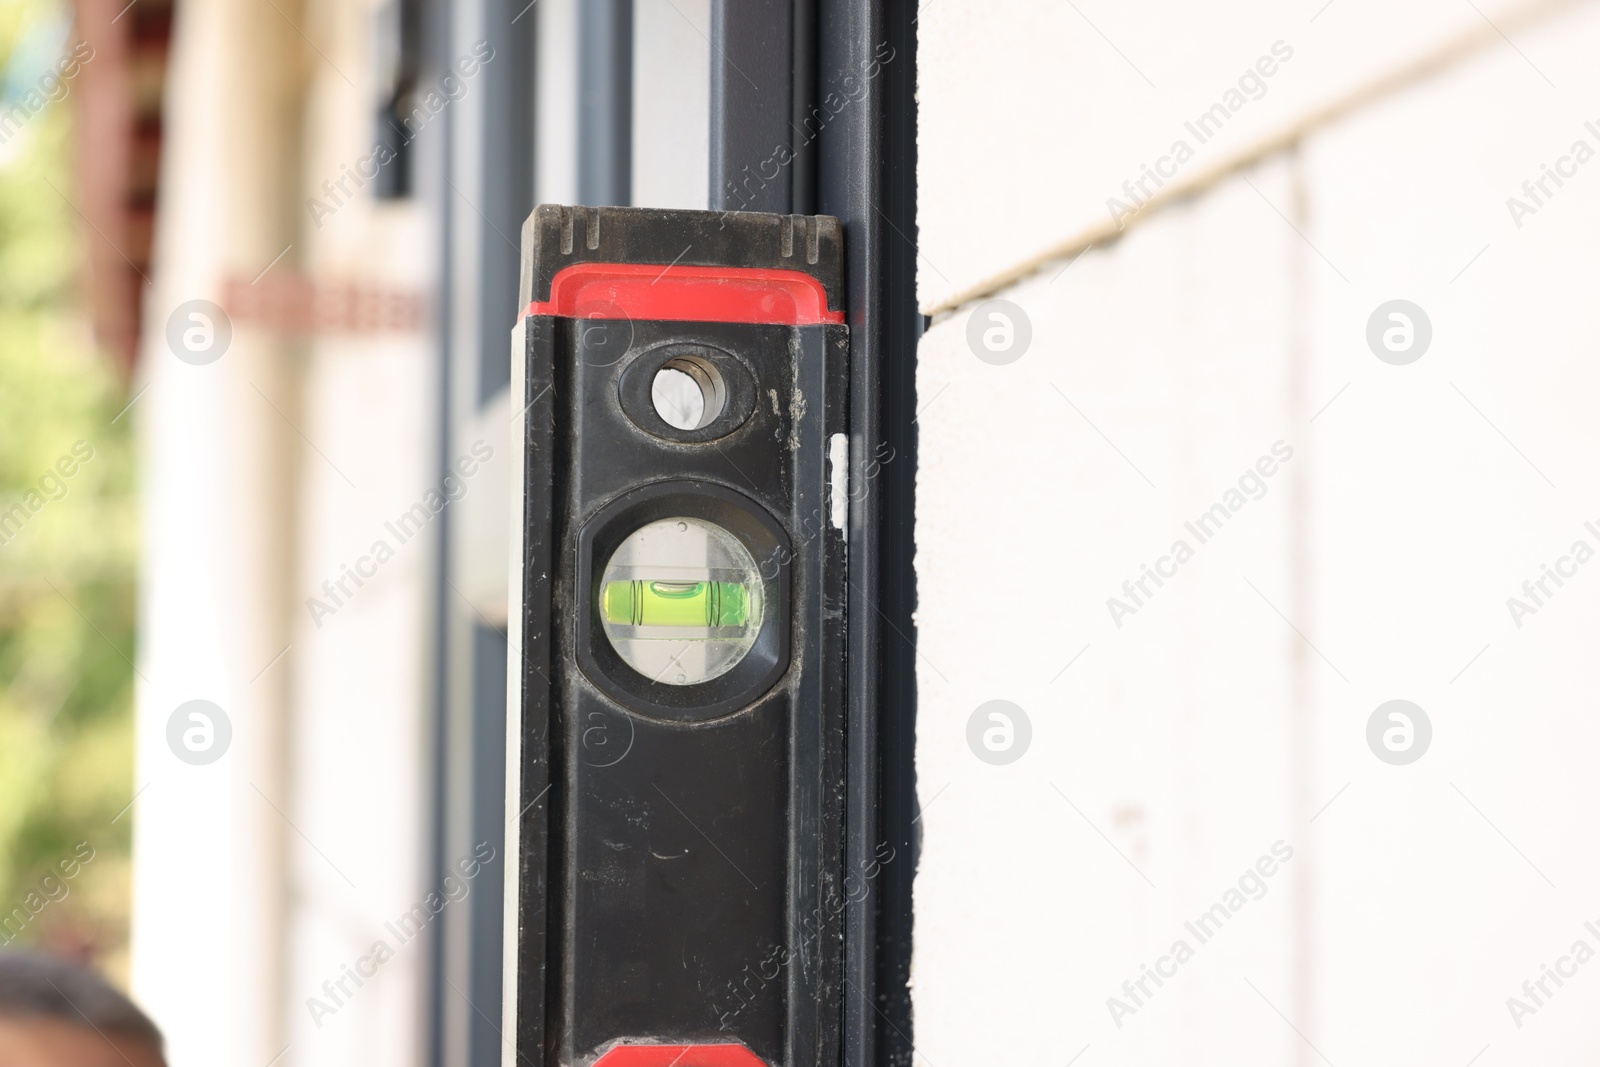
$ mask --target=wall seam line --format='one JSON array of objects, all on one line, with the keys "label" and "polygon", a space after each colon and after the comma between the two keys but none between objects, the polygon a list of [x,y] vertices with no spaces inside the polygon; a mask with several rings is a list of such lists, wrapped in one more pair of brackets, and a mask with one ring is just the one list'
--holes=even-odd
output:
[{"label": "wall seam line", "polygon": [[1070,260],[1103,243],[1118,239],[1131,228],[1146,222],[1178,202],[1202,194],[1228,178],[1290,150],[1308,136],[1344,118],[1457,67],[1493,45],[1507,40],[1510,32],[1536,26],[1572,8],[1588,5],[1593,0],[1535,0],[1495,24],[1484,17],[1482,27],[1464,32],[1433,51],[1374,79],[1230,156],[1187,181],[1168,184],[1142,204],[1138,211],[1119,222],[1111,220],[1091,226],[937,303],[923,308],[923,314],[937,323],[976,302],[992,297],[1064,260]]}]

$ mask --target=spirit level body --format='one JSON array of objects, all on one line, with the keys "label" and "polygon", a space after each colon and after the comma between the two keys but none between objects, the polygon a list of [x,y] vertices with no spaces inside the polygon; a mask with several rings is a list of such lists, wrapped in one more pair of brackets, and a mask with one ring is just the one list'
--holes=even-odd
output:
[{"label": "spirit level body", "polygon": [[[508,1064],[585,1067],[650,1048],[679,1050],[676,1067],[713,1067],[737,1061],[780,1067],[831,1067],[839,1058],[846,651],[844,532],[834,521],[830,443],[847,432],[848,332],[842,321],[842,239],[835,219],[757,214],[539,207],[523,230],[522,318],[512,352],[516,478],[510,654],[508,954],[505,1009]],[[624,569],[607,579],[608,564],[638,531],[663,522],[722,531],[749,572]],[[733,639],[742,641],[709,669],[642,673],[626,641]],[[688,429],[668,425],[650,402],[656,372],[686,365],[706,394],[703,419]]]}]

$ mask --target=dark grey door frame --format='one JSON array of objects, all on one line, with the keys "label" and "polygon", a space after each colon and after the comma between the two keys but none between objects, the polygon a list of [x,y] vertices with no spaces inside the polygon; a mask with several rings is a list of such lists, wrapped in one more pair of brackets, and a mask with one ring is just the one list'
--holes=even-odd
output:
[{"label": "dark grey door frame", "polygon": [[[846,863],[866,877],[866,897],[847,910],[842,1063],[847,1067],[910,1064],[912,1032],[908,990],[912,878],[914,873],[915,585],[911,564],[916,444],[914,375],[916,345],[923,323],[915,301],[915,5],[884,0],[712,0],[710,207],[837,215],[845,225],[852,356],[852,489],[849,613],[851,663]],[[479,406],[505,384],[517,279],[515,242],[533,203],[535,7],[524,0],[425,0],[425,69],[437,73],[473,43],[461,27],[474,25],[495,50],[473,110],[451,105],[420,146],[418,191],[433,201],[440,221],[440,472],[447,470],[462,403],[459,360],[473,360],[472,403]],[[434,847],[431,876],[441,875],[464,845],[446,806],[468,804],[471,834],[503,831],[504,813],[488,799],[503,778],[503,689],[491,683],[504,642],[475,618],[467,656],[447,638],[453,619],[472,610],[449,584],[450,534],[446,523],[440,547]],[[581,62],[578,76],[580,197],[593,205],[631,202],[632,0],[579,0]],[[435,927],[429,996],[430,1064],[498,1065],[501,1039],[477,1018],[498,1013],[499,896],[476,886],[460,923]],[[474,158],[457,158],[453,126],[480,115]],[[467,990],[445,980],[460,952],[467,952]],[[450,297],[468,276],[481,288],[475,300],[455,304]],[[461,671],[472,678],[462,702]],[[453,307],[476,319],[463,325]],[[477,777],[459,780],[465,764]]]},{"label": "dark grey door frame", "polygon": [[711,0],[711,55],[709,207],[718,210],[742,210],[805,214],[814,213],[816,168],[814,143],[805,133],[814,101],[817,26],[814,0]]},{"label": "dark grey door frame", "polygon": [[909,979],[912,881],[915,869],[915,577],[912,565],[916,457],[915,358],[923,321],[916,304],[915,3],[882,0],[712,0],[711,208],[830,214],[844,222],[852,361],[852,508],[850,532],[849,597],[851,680],[847,742],[846,868],[867,887],[866,896],[847,908],[842,1058],[843,1067],[910,1064],[912,1055]]},{"label": "dark grey door frame", "polygon": [[626,206],[632,204],[633,55],[634,0],[578,0],[578,198],[586,206]]},{"label": "dark grey door frame", "polygon": [[[459,79],[463,57],[480,58],[466,90],[432,118],[419,136],[419,191],[431,204],[437,226],[439,394],[438,480],[452,474],[466,428],[509,383],[509,324],[516,320],[520,226],[534,206],[534,147],[536,20],[527,0],[423,0],[423,80],[436,87],[448,73]],[[499,1067],[503,1053],[497,1017],[501,1001],[505,810],[506,635],[466,599],[457,572],[461,511],[452,506],[440,517],[435,596],[433,775],[431,794],[431,860],[423,883],[434,890],[483,842],[493,846],[496,856],[471,883],[469,894],[445,909],[431,925],[425,1028],[425,1062],[432,1067]]]}]

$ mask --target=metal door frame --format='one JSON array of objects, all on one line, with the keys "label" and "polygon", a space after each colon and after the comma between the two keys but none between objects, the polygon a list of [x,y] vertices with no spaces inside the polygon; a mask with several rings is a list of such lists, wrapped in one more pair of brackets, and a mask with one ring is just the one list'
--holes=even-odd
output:
[{"label": "metal door frame", "polygon": [[[912,1050],[909,980],[912,882],[915,870],[915,574],[912,566],[916,460],[915,356],[924,321],[916,306],[915,4],[875,0],[712,0],[709,207],[836,215],[845,225],[852,360],[852,494],[849,574],[850,662],[846,869],[868,873],[865,895],[846,910],[844,1067],[910,1064]],[[437,72],[480,37],[496,48],[482,85],[438,118],[442,133],[419,159],[419,190],[435,211],[441,280],[439,309],[440,473],[447,471],[455,444],[507,381],[521,221],[538,201],[533,168],[538,6],[523,0],[428,0],[424,18],[427,67]],[[461,540],[447,515],[437,566],[436,714],[431,873],[441,875],[479,833],[502,838],[505,809],[489,797],[504,775],[504,637],[482,619],[451,581]],[[429,1065],[499,1063],[501,896],[479,886],[463,912],[435,925],[428,991]],[[631,190],[632,0],[579,0],[579,146],[579,197],[598,203],[626,202]]]}]

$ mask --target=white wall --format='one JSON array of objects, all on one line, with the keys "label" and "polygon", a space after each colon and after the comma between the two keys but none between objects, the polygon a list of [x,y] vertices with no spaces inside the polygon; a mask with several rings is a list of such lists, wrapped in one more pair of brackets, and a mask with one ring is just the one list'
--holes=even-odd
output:
[{"label": "white wall", "polygon": [[[289,800],[282,806],[297,829],[288,880],[292,908],[284,936],[292,954],[284,1007],[289,1067],[333,1066],[360,1062],[401,1065],[422,1063],[430,950],[426,934],[402,943],[389,926],[439,884],[425,874],[431,862],[433,621],[440,515],[405,541],[392,524],[439,486],[437,459],[439,370],[433,334],[417,331],[325,334],[307,346],[303,395],[291,629],[292,689]],[[349,282],[422,296],[431,290],[437,256],[421,200],[376,201],[363,194],[315,224],[301,212],[305,272],[328,283]],[[310,194],[374,144],[368,40],[377,5],[359,3],[321,10],[307,22],[334,66],[319,62],[306,126],[302,185]],[[330,998],[323,983],[340,979],[381,942],[395,954],[349,997]],[[375,572],[328,616],[310,603],[334,604],[323,587],[357,566]],[[447,118],[441,112],[417,132],[414,180],[425,183],[424,154]],[[444,107],[460,110],[477,97],[484,74],[458,75],[463,95]],[[440,74],[424,75],[421,92],[438,87]],[[381,564],[373,550],[380,545],[394,553]]]},{"label": "white wall", "polygon": [[[241,332],[220,360],[201,367],[180,361],[166,342],[167,319],[184,301],[221,299],[222,276],[237,263],[265,266],[282,247],[281,219],[269,210],[274,157],[290,149],[276,101],[293,97],[261,90],[286,77],[293,30],[269,11],[252,13],[217,4],[195,3],[177,17],[169,94],[189,103],[165,128],[163,199],[185,209],[161,213],[152,285],[147,292],[138,399],[123,417],[137,420],[141,440],[143,509],[136,779],[140,792],[126,816],[135,822],[131,976],[134,994],[165,1031],[174,1067],[225,1062],[266,1062],[282,1048],[281,990],[286,963],[280,942],[285,909],[282,875],[290,832],[260,796],[279,796],[286,771],[282,729],[288,676],[282,663],[266,670],[283,647],[289,560],[284,537],[295,433],[261,396],[294,396],[296,378],[275,344]],[[167,744],[167,722],[179,705],[197,698],[216,703],[232,723],[232,744],[218,762],[194,767],[179,760]],[[254,47],[243,61],[231,65],[229,43],[248,36]],[[226,87],[254,80],[253,97]]]},{"label": "white wall", "polygon": [[[922,304],[933,307],[1049,246],[1110,219],[1106,203],[1183,138],[1197,152],[1174,179],[1185,182],[1244,147],[1345,100],[1378,80],[1438,55],[1486,45],[1506,50],[1502,30],[1528,56],[1520,76],[1548,89],[1532,63],[1561,83],[1555,53],[1521,28],[1547,12],[1582,6],[1577,0],[1426,0],[1397,4],[1376,0],[1233,0],[1218,4],[1126,5],[1113,0],[958,2],[931,0],[919,11],[920,233]],[[1293,53],[1227,121],[1219,134],[1202,143],[1184,127],[1219,101],[1279,42]],[[965,212],[977,206],[985,222],[974,226]]]},{"label": "white wall", "polygon": [[[1517,629],[1505,602],[1580,537],[1600,548],[1591,405],[1600,380],[1587,359],[1600,266],[1589,238],[1600,221],[1600,164],[1584,167],[1519,230],[1505,201],[1581,138],[1592,146],[1600,9],[1573,3],[1542,19],[1521,19],[1510,4],[1480,7],[1509,33],[1402,87],[1390,87],[1190,199],[1151,209],[1120,238],[998,291],[1032,321],[1031,347],[1004,367],[976,359],[966,331],[983,304],[941,314],[923,340],[918,382],[919,792],[924,808],[913,971],[917,1046],[927,1065],[1039,1059],[1087,1064],[1234,1063],[1582,1063],[1600,1048],[1589,966],[1517,1026],[1505,1002],[1581,939],[1600,952],[1599,861],[1585,850],[1600,793],[1587,766],[1594,741],[1587,648],[1600,633],[1587,567]],[[1077,6],[1163,87],[1153,94],[1072,8],[939,2],[921,15],[921,291],[927,307],[1091,226],[1153,129],[1162,141],[1273,39],[1294,40],[1297,54],[1261,103],[1290,127],[1326,101],[1483,23],[1468,5],[1332,3],[1266,11],[1248,4],[1133,12],[1088,2]],[[1419,703],[1435,730],[1428,753],[1409,767],[1383,764],[1366,745],[1368,716],[1393,697]],[[1368,316],[1396,297],[1420,304],[1433,322],[1432,348],[1408,367],[1379,362],[1365,341]],[[967,745],[968,716],[993,698],[1017,702],[1033,723],[1028,752],[1009,766],[985,765]],[[1280,439],[1295,453],[1206,545],[1183,529]],[[1295,852],[1206,945],[1185,929],[1280,839]],[[1182,537],[1196,553],[1118,627],[1105,602]],[[1195,954],[1138,1005],[1121,990],[1182,938]],[[1108,997],[1139,1008],[1114,1023]]]},{"label": "white wall", "polygon": [[703,209],[709,204],[710,0],[635,0],[633,114],[633,203],[638,206]]},{"label": "white wall", "polygon": [[[318,222],[304,203],[373,146],[368,4],[247,9],[199,0],[178,12],[158,241],[141,364],[146,389],[128,415],[142,426],[145,558],[141,613],[138,780],[144,788],[129,816],[135,819],[134,991],[167,1033],[173,1067],[225,1063],[282,1065],[421,1062],[425,944],[405,946],[330,1017],[315,1019],[306,1002],[386,935],[384,925],[423,898],[429,820],[425,807],[434,527],[413,538],[332,616],[315,620],[306,603],[389,533],[383,525],[424,497],[436,468],[437,372],[432,339],[418,332],[287,340],[273,329],[238,321],[228,351],[205,367],[179,361],[165,337],[168,314],[186,299],[221,300],[224,278],[302,274],[323,285],[351,282],[422,293],[433,260],[416,202],[380,206],[361,195]],[[167,747],[167,720],[181,701],[212,699],[232,721],[232,745],[216,763],[190,767]]]},{"label": "white wall", "polygon": [[[635,0],[634,18],[632,203],[638,206],[703,209],[707,205],[709,177],[710,0]],[[541,203],[575,203],[577,199],[577,4],[581,0],[538,0],[538,131],[536,195]]]}]

